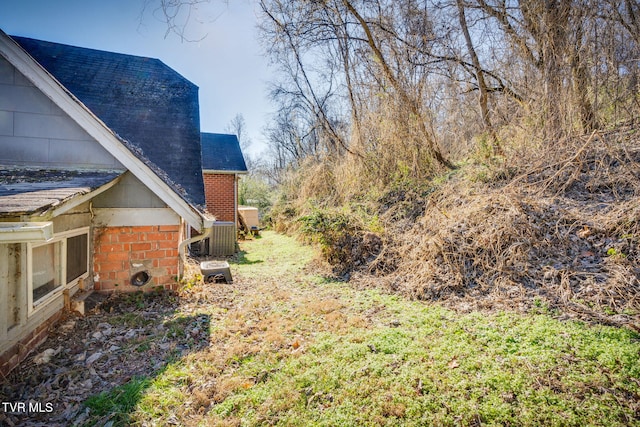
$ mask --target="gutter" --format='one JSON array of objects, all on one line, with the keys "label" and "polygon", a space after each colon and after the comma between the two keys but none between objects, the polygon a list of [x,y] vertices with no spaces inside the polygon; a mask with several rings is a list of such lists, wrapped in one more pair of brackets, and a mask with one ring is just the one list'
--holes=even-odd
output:
[{"label": "gutter", "polygon": [[238,173],[234,174],[234,227],[236,231],[236,246],[237,244],[237,235],[238,229],[237,231],[238,221],[238,192],[239,178]]},{"label": "gutter", "polygon": [[202,169],[203,173],[217,174],[226,175],[234,174],[241,175],[247,175],[249,171],[245,170],[220,170],[206,169]]},{"label": "gutter", "polygon": [[53,238],[53,223],[49,221],[50,222],[4,222],[0,223],[0,243],[14,243],[37,242],[47,242]]}]

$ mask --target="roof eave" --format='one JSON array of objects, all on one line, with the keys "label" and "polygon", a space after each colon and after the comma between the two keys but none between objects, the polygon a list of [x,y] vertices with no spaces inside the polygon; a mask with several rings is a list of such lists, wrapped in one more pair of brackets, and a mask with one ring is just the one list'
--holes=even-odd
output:
[{"label": "roof eave", "polygon": [[207,169],[203,169],[203,173],[227,174],[236,174],[240,175],[241,174],[245,175],[249,173],[245,169],[244,171],[240,170],[231,170],[233,171],[227,170],[219,170]]}]

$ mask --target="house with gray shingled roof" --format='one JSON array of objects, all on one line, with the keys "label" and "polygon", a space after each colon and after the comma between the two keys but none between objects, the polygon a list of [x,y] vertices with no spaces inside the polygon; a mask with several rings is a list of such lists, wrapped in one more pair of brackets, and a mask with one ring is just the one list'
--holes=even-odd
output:
[{"label": "house with gray shingled roof", "polygon": [[210,239],[202,243],[208,244],[206,252],[212,255],[229,255],[235,252],[236,244],[238,217],[238,182],[241,176],[247,174],[247,168],[237,135],[214,133],[201,133],[202,157],[202,170],[204,181],[206,210],[215,216],[218,221],[212,229]]},{"label": "house with gray shingled roof", "polygon": [[[0,373],[7,373],[46,338],[47,329],[90,290],[113,291],[147,290],[158,287],[174,288],[181,273],[183,255],[188,245],[208,234],[215,220],[206,210],[200,137],[198,88],[171,68],[155,59],[96,50],[7,35],[0,31]],[[189,238],[191,230],[200,233],[200,237]]]}]

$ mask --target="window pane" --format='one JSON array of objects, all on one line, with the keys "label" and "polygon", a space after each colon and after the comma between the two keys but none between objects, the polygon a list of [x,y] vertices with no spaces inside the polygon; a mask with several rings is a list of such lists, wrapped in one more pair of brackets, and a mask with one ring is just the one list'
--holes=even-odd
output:
[{"label": "window pane", "polygon": [[67,239],[67,273],[66,282],[68,283],[81,276],[87,272],[87,260],[88,238],[88,234],[82,234],[82,235],[71,237]]},{"label": "window pane", "polygon": [[59,256],[58,252],[59,242],[33,248],[33,301],[35,302],[53,290],[61,286],[59,278],[58,265]]}]

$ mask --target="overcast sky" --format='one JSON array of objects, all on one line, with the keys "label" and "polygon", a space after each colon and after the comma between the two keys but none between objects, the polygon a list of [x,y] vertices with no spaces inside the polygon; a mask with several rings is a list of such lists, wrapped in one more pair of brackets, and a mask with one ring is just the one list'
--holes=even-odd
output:
[{"label": "overcast sky", "polygon": [[199,87],[201,131],[222,133],[235,115],[240,113],[244,116],[249,134],[253,142],[250,153],[257,154],[264,149],[262,131],[270,108],[267,99],[267,82],[270,78],[266,60],[261,54],[257,38],[255,6],[251,0],[230,0],[228,6],[223,1],[215,0],[198,6],[192,13],[187,31],[188,38],[199,41],[185,42],[172,33],[165,37],[167,26],[154,15],[161,0],[145,0],[131,0],[0,0],[0,27],[5,33],[78,46],[160,59]]}]

